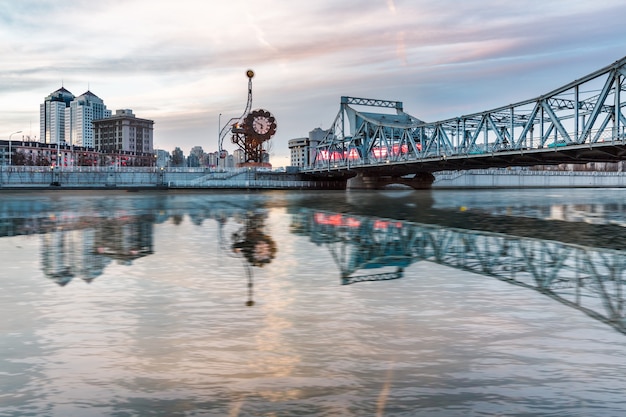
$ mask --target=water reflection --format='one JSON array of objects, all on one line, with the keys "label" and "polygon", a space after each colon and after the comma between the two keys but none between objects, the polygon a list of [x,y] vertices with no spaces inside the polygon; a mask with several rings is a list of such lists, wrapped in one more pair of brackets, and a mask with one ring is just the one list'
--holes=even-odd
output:
[{"label": "water reflection", "polygon": [[[252,267],[262,267],[276,258],[277,244],[263,229],[268,210],[257,201],[241,201],[235,195],[206,204],[178,206],[177,201],[160,197],[122,200],[96,199],[86,206],[64,206],[55,201],[47,201],[29,198],[4,201],[0,205],[0,237],[27,235],[40,235],[40,266],[45,276],[61,286],[65,286],[74,279],[81,279],[88,283],[102,275],[109,264],[114,263],[131,267],[134,261],[154,253],[154,225],[169,221],[179,226],[187,214],[195,225],[200,225],[206,220],[214,220],[219,224],[220,247],[226,255],[242,259],[251,290],[252,286]],[[250,299],[248,305],[254,304]]]},{"label": "water reflection", "polygon": [[264,220],[267,214],[263,212],[248,212],[244,220],[244,226],[232,235],[232,248],[233,252],[242,254],[250,265],[254,266],[261,267],[270,262],[275,257],[276,251],[276,244],[264,231]]},{"label": "water reflection", "polygon": [[[74,277],[90,282],[102,274],[107,265],[113,262],[131,266],[134,260],[153,254],[153,229],[155,220],[153,215],[133,215],[113,212],[110,217],[90,216],[50,216],[47,220],[47,227],[41,233],[41,268],[45,275],[60,285],[67,285]],[[16,226],[13,230],[19,232],[20,228]],[[29,229],[30,233],[35,229]]]},{"label": "water reflection", "polygon": [[[252,267],[262,267],[272,261],[276,257],[277,247],[275,242],[265,231],[265,221],[267,217],[267,209],[251,206],[247,207],[227,201],[220,201],[215,204],[220,207],[216,217],[219,227],[220,248],[228,255],[241,258],[248,282],[248,298],[245,305],[254,306],[253,293],[253,272]],[[235,219],[234,223],[238,225],[234,231],[226,234],[225,229],[230,218]]]},{"label": "water reflection", "polygon": [[[286,207],[291,215],[291,232],[327,248],[338,269],[341,284],[402,278],[406,269],[417,262],[426,261],[495,278],[537,291],[626,333],[626,313],[624,305],[624,274],[626,267],[626,252],[607,248],[624,240],[624,233],[612,233],[609,239],[602,239],[594,246],[571,243],[572,237],[567,231],[574,227],[581,229],[580,223],[563,222],[550,223],[558,230],[537,227],[539,219],[516,219],[507,224],[531,224],[520,233],[493,233],[491,227],[503,227],[498,220],[499,207],[490,207],[489,222],[471,222],[480,214],[421,205],[419,213],[422,218],[439,224],[430,224],[370,215],[375,210],[387,215],[392,201],[396,214],[415,210],[414,194],[396,194],[381,203],[381,199],[357,200],[364,195],[348,195],[347,201],[332,199],[317,200],[316,204],[340,206],[351,214],[315,208],[312,200],[296,198],[278,202],[261,196],[246,200],[234,195],[189,200],[150,195],[142,198],[94,199],[78,207],[62,200],[18,199],[3,201],[0,207],[1,217],[0,236],[40,234],[40,268],[46,277],[63,287],[76,278],[92,283],[112,263],[131,267],[135,261],[154,253],[154,226],[167,220],[180,225],[185,215],[197,226],[210,219],[218,224],[220,254],[240,260],[248,285],[246,306],[253,306],[254,268],[262,268],[276,257],[278,246],[265,227],[269,202]],[[585,243],[597,241],[589,239],[609,225],[586,225],[591,232],[584,236],[573,235]],[[471,230],[457,226],[461,220],[475,228],[486,225],[485,230]],[[545,239],[547,233],[555,239]],[[595,213],[599,208],[590,206]]]},{"label": "water reflection", "polygon": [[574,245],[555,241],[528,238],[370,217],[303,209],[295,218],[293,230],[310,237],[311,241],[327,247],[339,268],[341,281],[343,285],[366,281],[377,281],[401,278],[405,269],[414,262],[427,261],[499,279],[512,284],[535,290],[626,333],[626,313],[624,305],[626,252]]},{"label": "water reflection", "polygon": [[[540,238],[568,229],[566,224],[539,219],[514,220],[524,234],[500,233],[480,229],[489,222],[503,229],[507,221],[483,213],[483,224],[470,222],[479,217],[476,204],[463,211],[439,194],[254,193],[162,194],[117,192],[101,196],[85,194],[12,195],[0,200],[0,243],[5,263],[0,275],[2,324],[0,378],[0,415],[93,416],[101,415],[206,416],[296,415],[426,415],[433,416],[498,415],[517,410],[517,415],[621,415],[626,407],[623,397],[626,360],[624,353],[622,295],[623,253],[603,247],[595,224],[585,229],[587,246]],[[550,230],[532,231],[538,225]]]}]

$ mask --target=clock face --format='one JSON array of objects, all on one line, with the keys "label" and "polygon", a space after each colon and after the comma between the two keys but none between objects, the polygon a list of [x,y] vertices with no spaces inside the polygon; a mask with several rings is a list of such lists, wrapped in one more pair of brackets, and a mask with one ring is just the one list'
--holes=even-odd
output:
[{"label": "clock face", "polygon": [[255,117],[252,123],[253,130],[257,133],[261,135],[263,135],[269,132],[271,125],[271,123],[268,117],[262,116],[259,116]]},{"label": "clock face", "polygon": [[261,109],[257,109],[248,114],[244,119],[243,128],[245,134],[250,136],[250,138],[256,138],[254,139],[263,141],[268,140],[276,133],[276,121],[269,111]]}]

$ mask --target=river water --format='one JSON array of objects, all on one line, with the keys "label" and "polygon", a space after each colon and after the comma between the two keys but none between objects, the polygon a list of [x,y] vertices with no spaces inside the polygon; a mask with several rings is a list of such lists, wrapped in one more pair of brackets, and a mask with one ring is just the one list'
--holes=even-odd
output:
[{"label": "river water", "polygon": [[626,326],[623,295],[626,231],[626,189],[481,191],[281,192],[3,192],[0,197],[2,267],[0,273],[0,416],[621,416],[626,415]]}]

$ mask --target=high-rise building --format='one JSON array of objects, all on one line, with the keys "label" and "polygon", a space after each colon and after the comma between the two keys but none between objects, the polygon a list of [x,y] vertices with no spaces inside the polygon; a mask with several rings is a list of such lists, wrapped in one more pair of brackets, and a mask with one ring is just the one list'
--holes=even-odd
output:
[{"label": "high-rise building", "polygon": [[40,142],[47,143],[62,143],[65,139],[65,110],[75,98],[74,95],[63,87],[55,91],[45,98],[44,102],[40,106]]},{"label": "high-rise building", "polygon": [[161,168],[169,166],[170,160],[171,158],[170,153],[164,150],[158,149],[156,151],[155,149],[156,162],[156,166],[160,168]]},{"label": "high-rise building", "polygon": [[246,158],[245,151],[241,149],[235,149],[233,152],[232,157],[233,155],[234,162],[236,165],[245,163],[246,162]]},{"label": "high-rise building", "polygon": [[107,110],[102,100],[90,91],[87,91],[70,102],[69,106],[65,110],[65,140],[67,144],[91,148],[95,147],[94,138],[94,131],[92,121],[111,117],[111,111]]},{"label": "high-rise building", "polygon": [[137,118],[130,109],[116,110],[116,114],[106,118],[93,119],[94,142],[94,146],[97,150],[108,152],[125,151],[137,153],[153,153],[153,129],[154,121],[146,119]]}]

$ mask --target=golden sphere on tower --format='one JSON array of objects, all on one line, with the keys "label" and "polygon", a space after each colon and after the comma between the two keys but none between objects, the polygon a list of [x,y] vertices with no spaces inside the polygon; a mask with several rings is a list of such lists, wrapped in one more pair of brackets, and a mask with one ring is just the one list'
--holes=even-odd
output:
[{"label": "golden sphere on tower", "polygon": [[246,74],[248,78],[253,78],[254,76],[254,71],[250,69],[246,71]]}]

